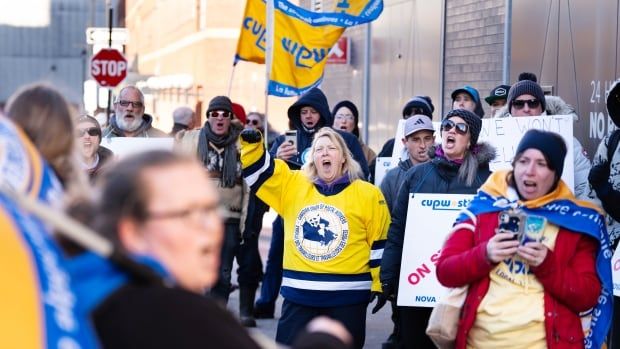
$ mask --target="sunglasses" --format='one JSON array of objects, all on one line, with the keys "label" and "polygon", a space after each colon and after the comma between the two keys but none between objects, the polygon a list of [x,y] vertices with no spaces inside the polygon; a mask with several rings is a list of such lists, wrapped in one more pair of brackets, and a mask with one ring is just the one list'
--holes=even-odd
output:
[{"label": "sunglasses", "polygon": [[246,122],[247,125],[252,125],[256,126],[259,125],[259,120],[253,119],[248,119]]},{"label": "sunglasses", "polygon": [[226,118],[232,117],[231,116],[231,112],[227,111],[211,111],[208,113],[208,117],[211,117],[216,118],[220,116]]},{"label": "sunglasses", "polygon": [[531,99],[529,100],[514,100],[512,104],[512,106],[516,108],[517,109],[521,109],[525,106],[526,102],[527,104],[530,109],[534,109],[539,107],[541,102],[537,99]]},{"label": "sunglasses", "polygon": [[96,136],[101,136],[101,132],[98,128],[92,127],[94,128],[81,129],[77,129],[76,132],[76,137],[79,138],[84,136],[84,134],[88,133],[88,135],[93,137]]},{"label": "sunglasses", "polygon": [[145,105],[142,102],[138,101],[135,102],[131,101],[123,100],[119,100],[117,103],[122,106],[125,107],[129,106],[130,104],[135,108],[141,108]]},{"label": "sunglasses", "polygon": [[441,125],[441,130],[446,132],[452,130],[450,129],[455,128],[455,131],[459,134],[463,135],[467,134],[469,126],[465,123],[455,123],[454,121],[447,119],[449,120],[444,120]]}]

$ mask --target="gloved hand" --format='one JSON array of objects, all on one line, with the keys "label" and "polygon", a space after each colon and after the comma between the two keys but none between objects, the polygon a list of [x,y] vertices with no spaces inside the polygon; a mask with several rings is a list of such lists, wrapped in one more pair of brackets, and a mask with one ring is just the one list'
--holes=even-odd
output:
[{"label": "gloved hand", "polygon": [[608,161],[603,162],[592,167],[589,173],[588,180],[593,187],[598,187],[598,186],[606,184],[608,181],[610,173],[610,166]]},{"label": "gloved hand", "polygon": [[257,143],[261,141],[262,140],[262,136],[260,132],[254,129],[245,129],[240,133],[240,138],[241,136],[242,140],[248,143]]},{"label": "gloved hand", "polygon": [[372,314],[377,313],[387,302],[389,299],[390,301],[394,300],[394,288],[391,283],[382,283],[382,292],[372,292],[371,295],[370,303],[376,299],[378,300],[372,310]]}]

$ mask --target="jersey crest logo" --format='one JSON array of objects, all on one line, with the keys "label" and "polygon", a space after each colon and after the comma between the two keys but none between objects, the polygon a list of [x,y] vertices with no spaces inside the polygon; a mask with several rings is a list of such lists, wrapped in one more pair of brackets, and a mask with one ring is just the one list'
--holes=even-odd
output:
[{"label": "jersey crest logo", "polygon": [[349,232],[348,222],[343,213],[336,207],[324,204],[318,204],[303,208],[295,221],[294,242],[297,249],[305,258],[314,261],[327,261],[336,257],[345,248]]}]

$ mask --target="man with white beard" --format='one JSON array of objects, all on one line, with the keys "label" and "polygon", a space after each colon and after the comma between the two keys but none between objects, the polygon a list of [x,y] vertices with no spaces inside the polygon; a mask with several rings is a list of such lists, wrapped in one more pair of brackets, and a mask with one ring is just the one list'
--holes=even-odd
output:
[{"label": "man with white beard", "polygon": [[149,114],[145,114],[144,96],[140,90],[134,86],[126,86],[121,90],[114,103],[114,109],[115,115],[110,118],[108,127],[104,131],[103,138],[108,137],[168,137],[166,133],[152,126],[153,117]]}]

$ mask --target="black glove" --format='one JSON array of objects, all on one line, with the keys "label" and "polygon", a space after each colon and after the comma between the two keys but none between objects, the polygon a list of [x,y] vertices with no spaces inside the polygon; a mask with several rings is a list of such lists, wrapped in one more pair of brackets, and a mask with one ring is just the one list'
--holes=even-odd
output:
[{"label": "black glove", "polygon": [[372,314],[377,313],[387,302],[389,299],[390,301],[394,300],[394,288],[391,283],[382,283],[382,292],[372,292],[371,295],[370,303],[376,299],[378,300],[372,310]]},{"label": "black glove", "polygon": [[244,141],[248,143],[257,143],[261,141],[262,140],[262,136],[260,132],[254,129],[253,129],[247,128],[249,129],[244,129],[240,134],[240,136],[243,140]]},{"label": "black glove", "polygon": [[594,188],[600,187],[608,182],[609,177],[610,173],[610,166],[608,161],[603,162],[592,167],[589,173],[588,180]]}]

